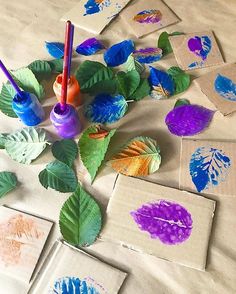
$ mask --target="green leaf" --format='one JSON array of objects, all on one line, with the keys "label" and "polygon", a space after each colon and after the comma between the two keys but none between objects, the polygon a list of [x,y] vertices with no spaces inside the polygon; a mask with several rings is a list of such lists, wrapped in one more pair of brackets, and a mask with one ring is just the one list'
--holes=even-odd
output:
[{"label": "green leaf", "polygon": [[0,149],[5,149],[5,141],[7,134],[0,134]]},{"label": "green leaf", "polygon": [[174,108],[184,105],[189,105],[190,104],[189,100],[185,99],[178,99],[175,104],[174,107]]},{"label": "green leaf", "polygon": [[74,171],[64,163],[56,160],[56,161],[49,163],[44,170],[40,172],[39,176],[39,180],[42,186],[43,186],[47,189],[49,187],[57,191],[65,193],[68,192],[74,192],[77,186],[77,180]]},{"label": "green leaf", "polygon": [[63,237],[67,242],[75,246],[88,246],[94,243],[101,229],[102,221],[101,212],[99,207],[95,200],[79,185],[75,191],[68,199],[64,204],[61,209],[60,213],[59,222],[60,230]]},{"label": "green leaf", "polygon": [[118,93],[125,97],[127,99],[133,94],[138,87],[140,82],[140,77],[139,73],[135,70],[133,70],[126,73],[124,72],[120,72],[118,73],[116,78],[118,87]]},{"label": "green leaf", "polygon": [[34,94],[38,97],[39,101],[44,95],[44,91],[43,87],[39,83],[32,71],[28,68],[21,68],[19,69],[11,72],[13,76],[18,84],[24,91],[29,92]]},{"label": "green leaf", "polygon": [[157,47],[162,49],[162,52],[163,56],[169,54],[169,53],[173,52],[171,45],[169,41],[169,36],[181,35],[184,33],[180,32],[174,32],[169,34],[165,31],[166,32],[162,32],[159,37]]},{"label": "green leaf", "polygon": [[52,59],[54,60],[47,61],[50,67],[51,67],[51,71],[54,73],[62,73],[63,69],[63,59]]},{"label": "green leaf", "polygon": [[96,84],[102,81],[109,80],[113,79],[113,71],[109,68],[105,66],[101,63],[93,61],[84,61],[79,67],[75,74],[76,77],[80,85],[80,87],[82,91],[86,92]]},{"label": "green leaf", "polygon": [[128,72],[134,70],[135,70],[140,74],[142,74],[143,73],[145,69],[145,65],[144,65],[140,63],[136,60],[135,59],[132,54],[128,57],[128,58],[126,62],[125,62],[123,66],[124,66],[125,70]]},{"label": "green leaf", "polygon": [[151,91],[151,88],[147,79],[145,78],[146,79],[141,79],[139,86],[136,90],[132,95],[131,98],[136,101],[138,101],[149,95]]},{"label": "green leaf", "polygon": [[50,142],[49,141],[49,137],[47,133],[44,129],[40,128],[36,128],[30,127],[32,128],[24,128],[12,134],[6,135],[4,139],[5,141],[5,149],[9,156],[14,160],[20,163],[26,164],[30,164],[32,161],[38,157]]},{"label": "green leaf", "polygon": [[178,67],[172,67],[168,69],[167,72],[172,78],[174,80],[175,86],[175,90],[174,94],[178,94],[183,92],[184,91],[189,87],[191,82],[190,75],[186,73]]},{"label": "green leaf", "polygon": [[105,80],[97,83],[89,89],[87,91],[90,95],[94,95],[95,96],[99,94],[115,94],[117,89],[117,85],[116,80]]},{"label": "green leaf", "polygon": [[93,125],[83,132],[82,136],[80,137],[79,144],[80,157],[84,165],[87,169],[91,177],[92,181],[93,181],[100,166],[101,165],[107,151],[111,137],[113,136],[116,131],[116,129],[110,131],[108,135],[104,138],[100,139],[93,139],[89,137],[89,134],[92,134],[97,133],[98,127],[99,126]]},{"label": "green leaf", "polygon": [[72,140],[68,139],[66,139],[59,141],[55,142],[52,146],[52,153],[55,158],[60,161],[66,164],[70,167],[74,164],[73,163],[77,156],[78,152],[78,148],[76,143]]},{"label": "green leaf", "polygon": [[48,79],[51,75],[52,71],[50,66],[48,62],[43,60],[36,60],[34,61],[28,65],[28,67],[33,73],[39,82],[40,81],[46,79]]},{"label": "green leaf", "polygon": [[0,172],[0,198],[2,197],[15,188],[17,184],[17,179],[14,173],[8,172]]},{"label": "green leaf", "polygon": [[7,84],[3,84],[2,87],[0,95],[0,108],[1,112],[2,112],[6,115],[13,118],[17,118],[17,116],[13,110],[12,107],[12,102],[13,98],[15,95],[16,94],[13,88],[10,84],[11,83],[5,83]]}]

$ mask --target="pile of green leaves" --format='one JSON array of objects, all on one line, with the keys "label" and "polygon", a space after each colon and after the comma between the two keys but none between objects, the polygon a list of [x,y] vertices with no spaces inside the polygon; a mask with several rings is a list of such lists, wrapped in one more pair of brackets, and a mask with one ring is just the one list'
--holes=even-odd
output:
[{"label": "pile of green leaves", "polygon": [[[44,97],[45,93],[44,89],[41,83],[41,81],[50,77],[52,73],[60,72],[62,71],[63,61],[59,59],[49,61],[37,60],[33,62],[26,67],[18,69],[14,71],[11,71],[12,76],[20,88],[25,91],[35,94],[39,101],[42,101],[43,97]],[[0,111],[10,117],[15,118],[17,117],[15,113],[12,108],[12,101],[15,94],[14,90],[9,82],[3,84],[1,89],[0,96]]]},{"label": "pile of green leaves", "polygon": [[140,71],[137,67],[137,61],[136,64],[133,60],[133,66],[130,64],[127,65],[126,70],[115,73],[112,68],[108,67],[101,63],[93,61],[84,61],[79,67],[75,73],[75,75],[80,85],[82,92],[90,94],[95,96],[102,93],[114,95],[115,94],[119,94],[123,96],[128,100],[135,100],[137,101],[149,95],[150,91],[150,87],[147,79],[142,78]]}]

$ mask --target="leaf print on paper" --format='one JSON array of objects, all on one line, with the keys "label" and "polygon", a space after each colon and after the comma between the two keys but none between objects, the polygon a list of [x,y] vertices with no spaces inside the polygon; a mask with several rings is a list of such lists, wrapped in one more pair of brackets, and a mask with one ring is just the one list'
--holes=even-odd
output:
[{"label": "leaf print on paper", "polygon": [[189,50],[197,56],[202,58],[203,61],[207,59],[208,54],[211,52],[212,44],[211,40],[208,36],[204,36],[198,37],[200,36],[196,36],[194,37],[189,39],[188,44],[188,46]]},{"label": "leaf print on paper", "polygon": [[107,294],[107,293],[103,287],[96,283],[93,279],[89,278],[81,279],[77,277],[65,277],[61,278],[58,278],[54,283],[54,285],[52,289],[51,287],[48,294]]},{"label": "leaf print on paper", "polygon": [[219,185],[221,182],[226,180],[229,169],[231,165],[231,161],[229,157],[221,150],[210,147],[200,147],[192,154],[189,166],[190,173],[193,182],[198,192],[201,192],[206,189]]},{"label": "leaf print on paper", "polygon": [[218,74],[215,80],[214,85],[215,91],[222,97],[227,100],[232,101],[236,101],[236,82],[235,84],[232,80],[225,76]]},{"label": "leaf print on paper", "polygon": [[148,203],[143,205],[135,211],[133,211],[130,213],[134,220],[142,231],[147,231],[152,239],[159,239],[163,243],[167,245],[174,245],[179,244],[186,241],[190,237],[192,230],[193,226],[192,225],[193,223],[191,215],[184,207],[177,203],[169,201],[163,200],[159,200],[154,203]]},{"label": "leaf print on paper", "polygon": [[147,137],[136,137],[131,140],[116,154],[113,157],[108,163],[113,169],[119,173],[129,176],[146,176],[153,173],[158,170],[161,163],[160,149],[156,141],[151,138]]},{"label": "leaf print on paper", "polygon": [[162,18],[162,14],[160,10],[150,9],[152,10],[145,10],[140,12],[136,15],[133,18],[133,20],[139,23],[144,24],[154,24],[160,22]]},{"label": "leaf print on paper", "polygon": [[86,14],[85,12],[84,16],[89,15],[95,14],[101,12],[105,7],[109,7],[111,4],[111,0],[88,0],[84,7],[86,10]]},{"label": "leaf print on paper", "polygon": [[13,266],[25,261],[21,257],[22,247],[29,245],[30,246],[44,235],[44,233],[39,230],[38,227],[32,218],[24,216],[24,215],[19,213],[11,217],[4,222],[0,223],[0,259],[4,262],[5,266]]}]

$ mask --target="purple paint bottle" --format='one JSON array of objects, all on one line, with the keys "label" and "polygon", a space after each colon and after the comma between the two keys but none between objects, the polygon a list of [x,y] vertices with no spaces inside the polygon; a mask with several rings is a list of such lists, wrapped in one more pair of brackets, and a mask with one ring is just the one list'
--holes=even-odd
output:
[{"label": "purple paint bottle", "polygon": [[14,111],[16,114],[26,126],[34,126],[40,124],[43,120],[45,116],[44,110],[43,109],[37,98],[34,94],[22,91],[20,96],[18,93],[14,96],[12,103],[12,107]]},{"label": "purple paint bottle", "polygon": [[71,105],[70,104],[66,104],[65,109],[62,109],[60,103],[57,103],[54,107],[51,112],[50,117],[52,123],[56,129],[58,134],[60,137],[68,139],[73,138],[81,132],[81,126],[79,118],[78,113],[75,108]]}]

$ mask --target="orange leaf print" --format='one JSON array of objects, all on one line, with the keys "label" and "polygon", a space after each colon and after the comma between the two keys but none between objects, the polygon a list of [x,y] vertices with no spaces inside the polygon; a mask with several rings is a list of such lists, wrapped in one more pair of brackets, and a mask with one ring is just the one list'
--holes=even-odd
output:
[{"label": "orange leaf print", "polygon": [[114,170],[125,175],[130,176],[146,176],[158,170],[161,162],[160,150],[157,145],[156,141],[151,138],[147,137],[136,137],[127,143],[120,151],[120,152],[113,156],[113,157],[108,163]]}]

